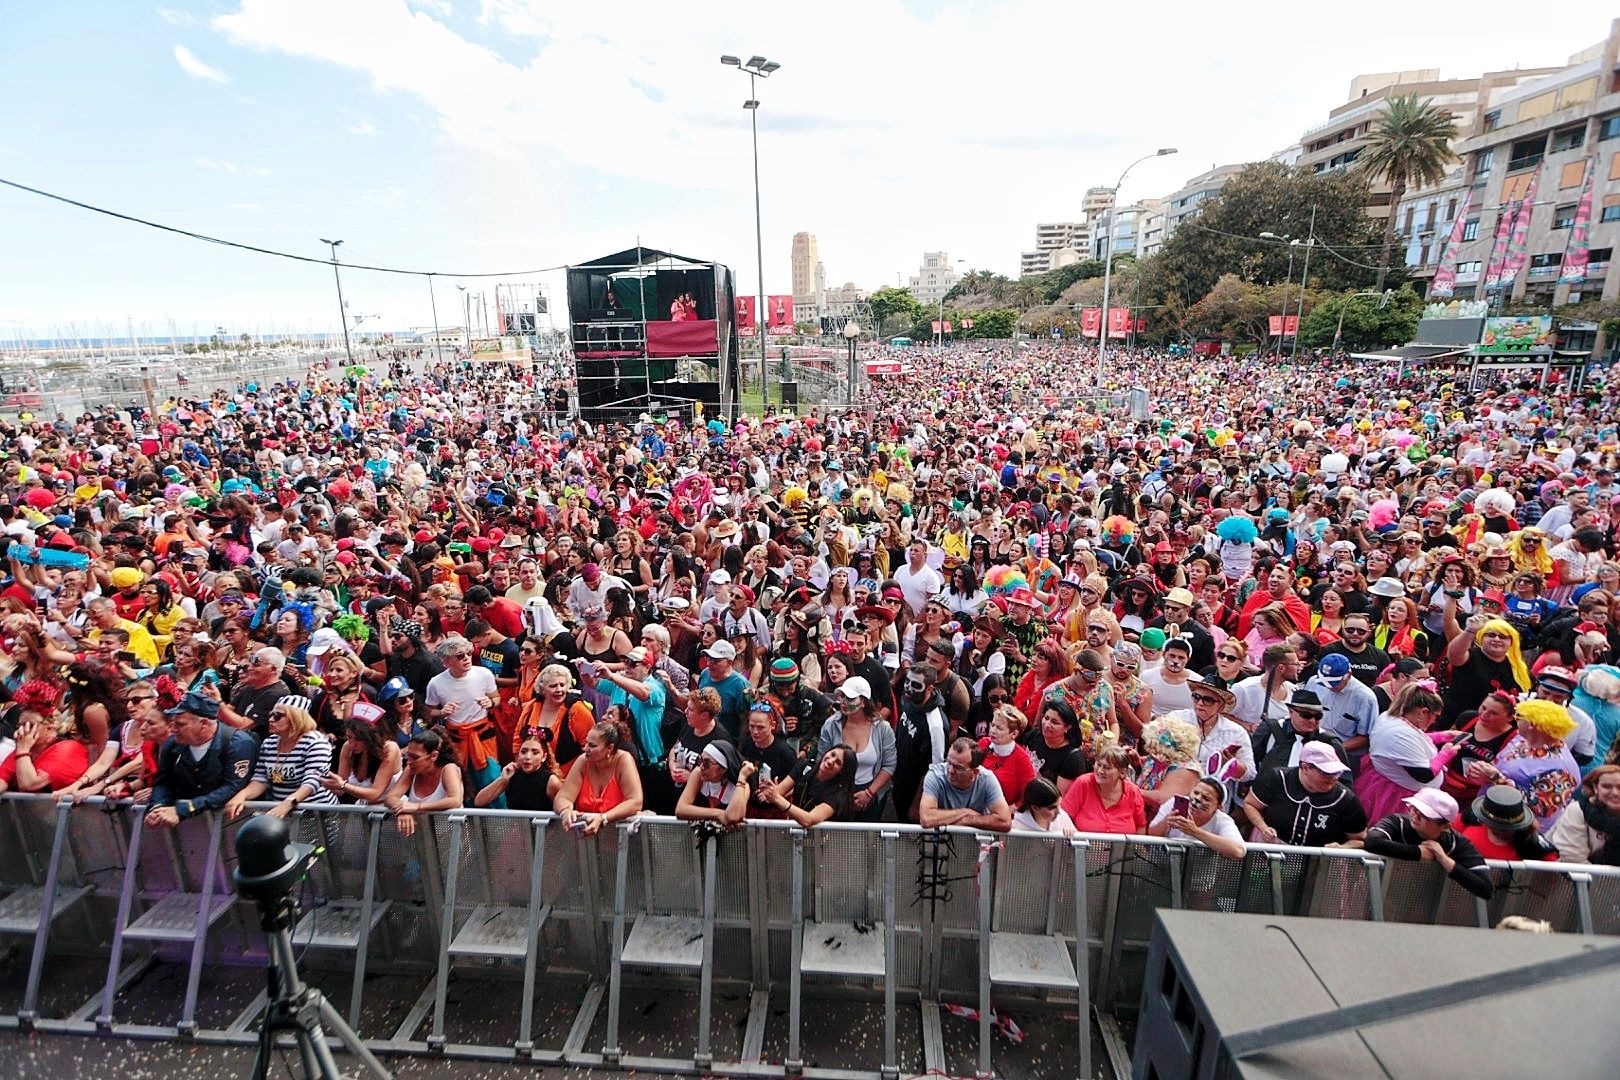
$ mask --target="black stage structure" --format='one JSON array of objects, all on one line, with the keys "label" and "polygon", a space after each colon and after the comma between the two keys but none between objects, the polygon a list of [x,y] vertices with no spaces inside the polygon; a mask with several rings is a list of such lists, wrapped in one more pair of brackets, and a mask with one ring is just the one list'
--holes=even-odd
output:
[{"label": "black stage structure", "polygon": [[567,267],[567,291],[580,416],[591,423],[633,421],[640,412],[678,413],[689,419],[697,402],[707,414],[735,415],[739,377],[739,348],[733,272],[723,265],[639,245]]}]

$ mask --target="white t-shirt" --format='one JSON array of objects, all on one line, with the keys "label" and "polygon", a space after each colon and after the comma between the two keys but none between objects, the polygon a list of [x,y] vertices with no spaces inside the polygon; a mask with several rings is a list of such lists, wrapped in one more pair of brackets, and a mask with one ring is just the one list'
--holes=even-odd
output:
[{"label": "white t-shirt", "polygon": [[1178,685],[1166,683],[1161,667],[1156,667],[1149,670],[1144,670],[1140,676],[1141,682],[1153,692],[1151,715],[1156,718],[1174,711],[1186,711],[1192,709],[1191,688],[1203,680],[1198,674],[1189,671],[1187,681]]},{"label": "white t-shirt", "polygon": [[481,697],[495,698],[498,694],[494,674],[487,668],[474,664],[464,677],[457,679],[447,670],[435,675],[427,685],[425,699],[427,705],[433,708],[452,702],[457,706],[446,715],[445,722],[450,726],[458,727],[481,722],[487,716],[487,710],[476,701]]},{"label": "white t-shirt", "polygon": [[926,563],[920,571],[912,571],[909,561],[894,572],[893,577],[903,592],[906,601],[914,615],[920,613],[927,600],[943,588],[944,583],[940,573]]},{"label": "white t-shirt", "polygon": [[[1224,811],[1218,809],[1203,829],[1216,835],[1242,843],[1243,838],[1233,819]],[[1149,824],[1150,828],[1171,817],[1174,801],[1167,799]],[[1171,829],[1167,834],[1167,838],[1190,840],[1196,839],[1177,829]]]}]

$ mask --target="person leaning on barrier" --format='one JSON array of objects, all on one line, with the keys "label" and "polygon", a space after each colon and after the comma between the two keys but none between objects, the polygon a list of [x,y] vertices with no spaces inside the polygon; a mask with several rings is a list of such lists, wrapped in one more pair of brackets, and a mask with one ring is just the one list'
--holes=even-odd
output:
[{"label": "person leaning on barrier", "polygon": [[760,790],[765,802],[781,811],[783,815],[802,827],[812,827],[828,820],[843,819],[852,808],[855,789],[855,753],[846,743],[830,747],[818,757],[804,762],[792,778],[785,781],[761,781]]},{"label": "person leaning on barrier", "polygon": [[1197,841],[1224,858],[1241,859],[1247,854],[1237,825],[1221,807],[1227,800],[1227,788],[1217,779],[1207,776],[1199,779],[1183,807],[1172,801],[1162,804],[1155,818],[1148,826],[1149,835]]},{"label": "person leaning on barrier", "polygon": [[247,802],[268,794],[276,804],[267,814],[283,819],[302,802],[335,806],[337,797],[323,782],[330,773],[332,753],[330,740],[319,731],[310,710],[310,698],[300,695],[286,695],[280,699],[270,717],[270,735],[261,746],[252,779],[225,804],[226,820],[233,820],[241,815]]},{"label": "person leaning on barrier", "polygon": [[757,762],[743,760],[735,746],[722,738],[709,743],[702,751],[697,769],[691,773],[675,808],[675,816],[682,820],[714,823],[729,831],[738,828],[743,824],[752,790],[751,784],[758,770]]},{"label": "person leaning on barrier", "polygon": [[1320,741],[1300,742],[1297,765],[1263,770],[1243,802],[1243,812],[1252,828],[1250,839],[1255,842],[1310,847],[1337,847],[1363,838],[1368,824],[1366,814],[1352,789],[1340,780],[1350,770],[1334,744]]},{"label": "person leaning on barrier", "polygon": [[554,801],[554,809],[566,827],[581,829],[585,835],[594,835],[601,827],[634,816],[642,811],[643,795],[634,756],[621,747],[629,741],[627,733],[614,724],[603,722],[595,725],[587,736],[583,753],[576,759]]},{"label": "person leaning on barrier", "polygon": [[1458,818],[1458,806],[1452,797],[1435,788],[1424,788],[1402,800],[1409,809],[1405,814],[1393,813],[1381,819],[1368,830],[1363,847],[1373,854],[1404,861],[1431,861],[1437,863],[1450,878],[1473,895],[1486,900],[1491,898],[1494,888],[1483,858],[1471,842],[1453,829],[1451,823]]},{"label": "person leaning on barrier", "polygon": [[152,805],[145,818],[147,826],[172,827],[197,813],[221,809],[249,780],[258,746],[249,733],[219,724],[219,702],[195,692],[185,694],[176,706],[166,711],[173,721],[173,733],[159,752],[157,772],[152,791]]},{"label": "person leaning on barrier", "polygon": [[411,738],[404,751],[404,768],[385,796],[384,803],[395,816],[400,835],[412,836],[417,828],[416,814],[461,808],[464,801],[463,776],[452,741],[441,727],[420,731]]},{"label": "person leaning on barrier", "polygon": [[983,753],[971,739],[962,736],[953,742],[944,762],[930,766],[925,776],[919,806],[920,824],[926,828],[959,826],[1007,833],[1011,829],[1012,813],[993,774],[982,766]]}]

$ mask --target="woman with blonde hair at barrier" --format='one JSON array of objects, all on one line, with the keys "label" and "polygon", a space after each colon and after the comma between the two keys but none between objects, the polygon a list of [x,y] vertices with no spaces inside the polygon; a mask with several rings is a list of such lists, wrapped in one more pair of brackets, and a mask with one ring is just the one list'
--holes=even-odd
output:
[{"label": "woman with blonde hair at barrier", "polygon": [[332,749],[329,739],[317,730],[316,721],[309,711],[310,699],[300,695],[287,695],[278,700],[271,713],[269,724],[270,733],[260,748],[252,778],[224,807],[226,819],[233,820],[241,815],[247,803],[268,793],[276,805],[267,812],[271,817],[284,818],[301,803],[336,805],[338,797],[322,782],[330,771]]}]

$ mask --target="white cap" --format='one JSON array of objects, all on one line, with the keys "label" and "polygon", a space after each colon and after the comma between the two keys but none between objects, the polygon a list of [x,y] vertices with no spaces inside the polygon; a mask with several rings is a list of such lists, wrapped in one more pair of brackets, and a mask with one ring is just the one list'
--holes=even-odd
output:
[{"label": "white cap", "polygon": [[736,656],[736,649],[727,640],[716,640],[708,649],[704,650],[704,655],[712,659],[729,660],[734,660]]},{"label": "white cap", "polygon": [[872,692],[869,682],[864,677],[856,676],[850,676],[838,687],[836,692],[848,699],[865,698],[871,700]]},{"label": "white cap", "polygon": [[728,571],[721,569],[717,569],[710,574],[709,580],[711,584],[728,584],[731,580],[731,576]]}]

